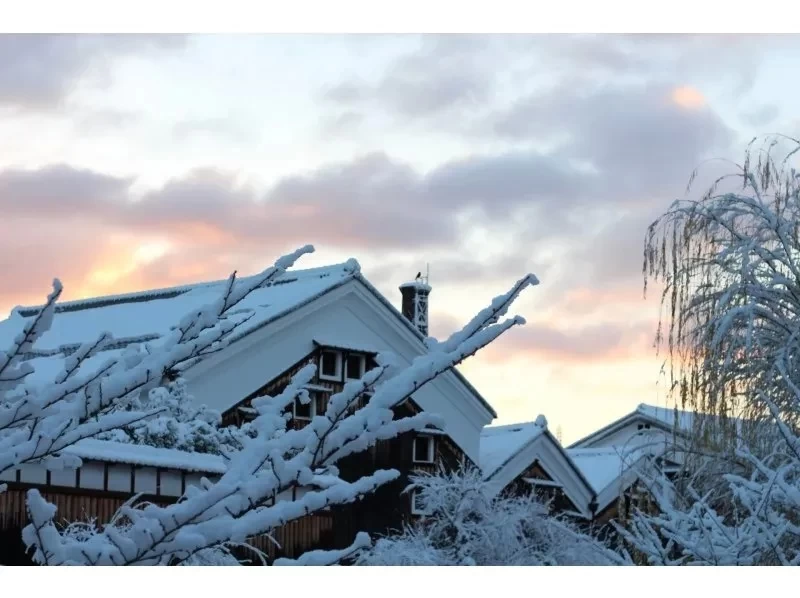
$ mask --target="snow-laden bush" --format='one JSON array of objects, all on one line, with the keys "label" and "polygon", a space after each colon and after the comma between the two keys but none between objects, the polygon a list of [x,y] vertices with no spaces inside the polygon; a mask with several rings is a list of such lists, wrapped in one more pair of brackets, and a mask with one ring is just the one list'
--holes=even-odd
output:
[{"label": "snow-laden bush", "polygon": [[548,506],[532,494],[523,496],[495,495],[476,467],[461,471],[440,471],[436,474],[421,474],[414,477],[407,491],[417,493],[416,503],[426,514],[397,534],[378,539],[372,547],[361,551],[356,558],[356,565],[404,565],[421,566],[444,565],[469,565],[486,566],[509,565],[527,566],[540,565],[618,565],[630,562],[611,550],[598,540],[581,531],[569,521],[551,513]]},{"label": "snow-laden bush", "polygon": [[197,404],[187,390],[184,378],[178,378],[167,385],[150,390],[146,395],[134,395],[125,405],[117,408],[125,411],[146,412],[162,409],[159,413],[143,421],[97,436],[101,439],[125,443],[181,450],[184,451],[222,455],[241,448],[243,435],[247,433],[249,426],[238,427],[232,426],[222,427],[222,418],[219,412]]}]

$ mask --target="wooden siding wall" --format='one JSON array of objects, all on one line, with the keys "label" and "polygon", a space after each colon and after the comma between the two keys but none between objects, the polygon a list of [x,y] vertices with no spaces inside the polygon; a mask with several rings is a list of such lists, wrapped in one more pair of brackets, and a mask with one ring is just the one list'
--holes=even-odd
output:
[{"label": "wooden siding wall", "polygon": [[[265,552],[272,559],[280,557],[295,558],[307,550],[343,548],[350,545],[359,530],[382,535],[401,528],[411,515],[411,495],[404,492],[413,473],[423,471],[432,472],[439,466],[452,469],[459,468],[466,456],[446,435],[434,435],[434,464],[414,463],[413,457],[415,433],[406,433],[395,439],[379,442],[366,452],[350,456],[339,463],[342,479],[353,480],[382,468],[398,469],[401,473],[400,478],[351,504],[337,506],[294,521],[272,532],[271,538],[264,536],[247,540],[250,544]],[[114,492],[109,487],[108,465],[100,464],[101,473],[95,472],[92,487],[86,487],[86,474],[81,481],[80,472],[70,488],[52,488],[53,479],[46,473],[42,479],[21,480],[16,475],[10,480],[8,493],[0,496],[0,541],[5,537],[14,549],[7,554],[0,550],[0,564],[11,564],[20,559],[26,561],[20,538],[21,528],[28,523],[23,499],[25,488],[40,487],[45,497],[57,505],[59,519],[65,521],[85,520],[89,517],[96,517],[99,524],[107,523],[119,506],[130,497],[131,492]],[[240,425],[250,418],[240,407],[248,408],[253,398],[267,395],[274,396],[284,390],[294,375],[307,364],[319,362],[321,349],[317,349],[279,376],[223,414],[223,425]],[[154,482],[146,487],[152,494],[142,499],[168,504],[177,500],[177,495],[166,492],[164,481],[175,472],[150,468],[146,478]],[[315,377],[311,385],[330,391],[311,391],[317,402],[317,413],[324,412],[330,395],[343,389],[344,379],[337,382]],[[419,413],[422,409],[410,398],[395,408],[396,418]],[[181,484],[181,494],[187,484],[199,482],[200,474],[186,473]],[[306,421],[292,421],[291,426],[304,427]],[[371,356],[367,356],[367,369],[374,365]],[[137,491],[146,490],[131,480]],[[131,468],[132,476],[143,468]],[[343,377],[346,351],[342,359]],[[246,551],[239,551],[242,556],[249,558]]]},{"label": "wooden siding wall", "polygon": [[[271,535],[249,538],[248,543],[267,554],[270,560],[281,557],[294,558],[307,551],[323,545],[334,545],[334,514],[329,510],[293,521],[274,531]],[[130,495],[82,489],[51,489],[40,487],[42,496],[57,507],[57,525],[78,521],[88,522],[94,518],[99,526],[107,524]],[[32,565],[21,539],[22,530],[29,522],[26,509],[26,493],[31,485],[10,483],[6,492],[0,494],[0,565]],[[176,501],[165,497],[143,496],[141,500],[165,506]],[[240,555],[253,560],[254,556],[245,550],[239,550]],[[339,543],[343,548],[352,542],[352,537],[345,544],[343,536]]]}]

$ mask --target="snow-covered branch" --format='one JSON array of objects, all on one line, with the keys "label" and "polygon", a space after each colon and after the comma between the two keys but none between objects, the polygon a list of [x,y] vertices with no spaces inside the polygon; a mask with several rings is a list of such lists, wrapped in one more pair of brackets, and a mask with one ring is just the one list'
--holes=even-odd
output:
[{"label": "snow-covered branch", "polygon": [[34,369],[29,358],[37,341],[50,327],[62,289],[59,280],[54,281],[54,290],[43,307],[27,322],[8,350],[0,352],[0,473],[27,463],[47,459],[50,467],[65,463],[63,459],[52,459],[58,452],[80,440],[125,427],[158,413],[160,409],[141,412],[115,409],[133,397],[162,386],[168,373],[177,370],[182,365],[223,347],[239,322],[226,316],[248,293],[267,284],[282,274],[302,255],[314,251],[309,245],[277,260],[275,265],[237,286],[235,273],[231,276],[225,293],[217,302],[185,315],[178,326],[164,342],[145,345],[140,352],[128,351],[99,365],[91,362],[113,338],[106,332],[95,341],[85,344],[64,360],[63,369],[51,379],[33,380]]}]

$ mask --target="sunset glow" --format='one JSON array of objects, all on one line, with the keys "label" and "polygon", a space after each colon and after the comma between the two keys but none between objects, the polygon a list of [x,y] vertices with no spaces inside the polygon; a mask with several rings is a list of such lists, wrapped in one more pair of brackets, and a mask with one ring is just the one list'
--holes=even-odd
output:
[{"label": "sunset glow", "polygon": [[[796,136],[797,118],[772,91],[793,79],[800,39],[773,47],[767,39],[743,36],[736,46],[712,34],[699,40],[638,36],[373,36],[195,36],[120,41],[112,36],[88,54],[71,36],[22,40],[36,67],[27,86],[0,68],[0,204],[0,241],[6,253],[0,307],[3,316],[17,304],[40,304],[56,276],[64,281],[66,299],[169,286],[256,272],[286,251],[311,242],[318,252],[299,263],[302,268],[357,258],[366,277],[399,306],[398,286],[431,264],[431,333],[444,337],[529,271],[542,283],[524,294],[515,309],[529,321],[463,366],[463,371],[499,413],[498,423],[534,420],[541,412],[569,443],[643,403],[664,404],[661,363],[652,346],[659,312],[657,288],[643,296],[642,245],[647,225],[684,193],[691,170],[709,157],[739,158],[750,137],[775,130]],[[0,58],[9,57],[0,37]]]}]

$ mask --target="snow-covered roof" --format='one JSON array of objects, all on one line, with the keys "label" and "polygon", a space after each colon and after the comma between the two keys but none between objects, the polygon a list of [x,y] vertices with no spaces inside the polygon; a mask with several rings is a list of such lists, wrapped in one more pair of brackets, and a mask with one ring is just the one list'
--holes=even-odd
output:
[{"label": "snow-covered roof", "polygon": [[[116,340],[117,348],[128,344],[162,338],[188,313],[215,301],[221,296],[227,281],[217,281],[191,285],[59,303],[50,329],[42,335],[36,346],[38,353],[68,353],[82,343],[95,340],[102,332],[110,332]],[[343,263],[325,267],[289,271],[268,286],[250,293],[231,313],[232,317],[252,317],[240,328],[237,337],[243,336],[341,284],[359,273],[359,265],[354,259]],[[39,307],[16,307],[5,321],[0,322],[0,347],[9,346],[26,321],[38,314]]]},{"label": "snow-covered roof", "polygon": [[221,456],[201,453],[191,453],[178,450],[92,439],[83,439],[61,452],[76,456],[82,459],[173,469],[214,474],[223,474],[226,470],[225,461]]},{"label": "snow-covered roof", "polygon": [[695,421],[695,415],[692,411],[679,410],[672,408],[662,407],[644,404],[639,404],[635,412],[647,418],[654,420],[678,431],[689,432],[691,431]]},{"label": "snow-covered roof", "polygon": [[702,424],[703,428],[713,431],[715,427],[727,426],[732,422],[736,427],[737,432],[742,432],[744,419],[732,418],[724,420],[716,416],[707,416],[701,421],[697,412],[668,407],[655,406],[642,403],[633,411],[579,440],[572,444],[570,448],[578,448],[593,444],[602,439],[609,437],[626,426],[636,422],[654,425],[660,429],[679,435],[687,436],[692,434],[696,431],[695,427]]},{"label": "snow-covered roof", "polygon": [[529,422],[498,426],[489,426],[484,428],[481,433],[480,444],[480,461],[479,465],[485,477],[489,477],[532,441],[548,429],[546,421],[541,415],[535,422]]},{"label": "snow-covered roof", "polygon": [[645,454],[641,449],[626,450],[620,447],[603,447],[605,448],[567,449],[567,453],[595,491],[599,494],[639,460]]}]

